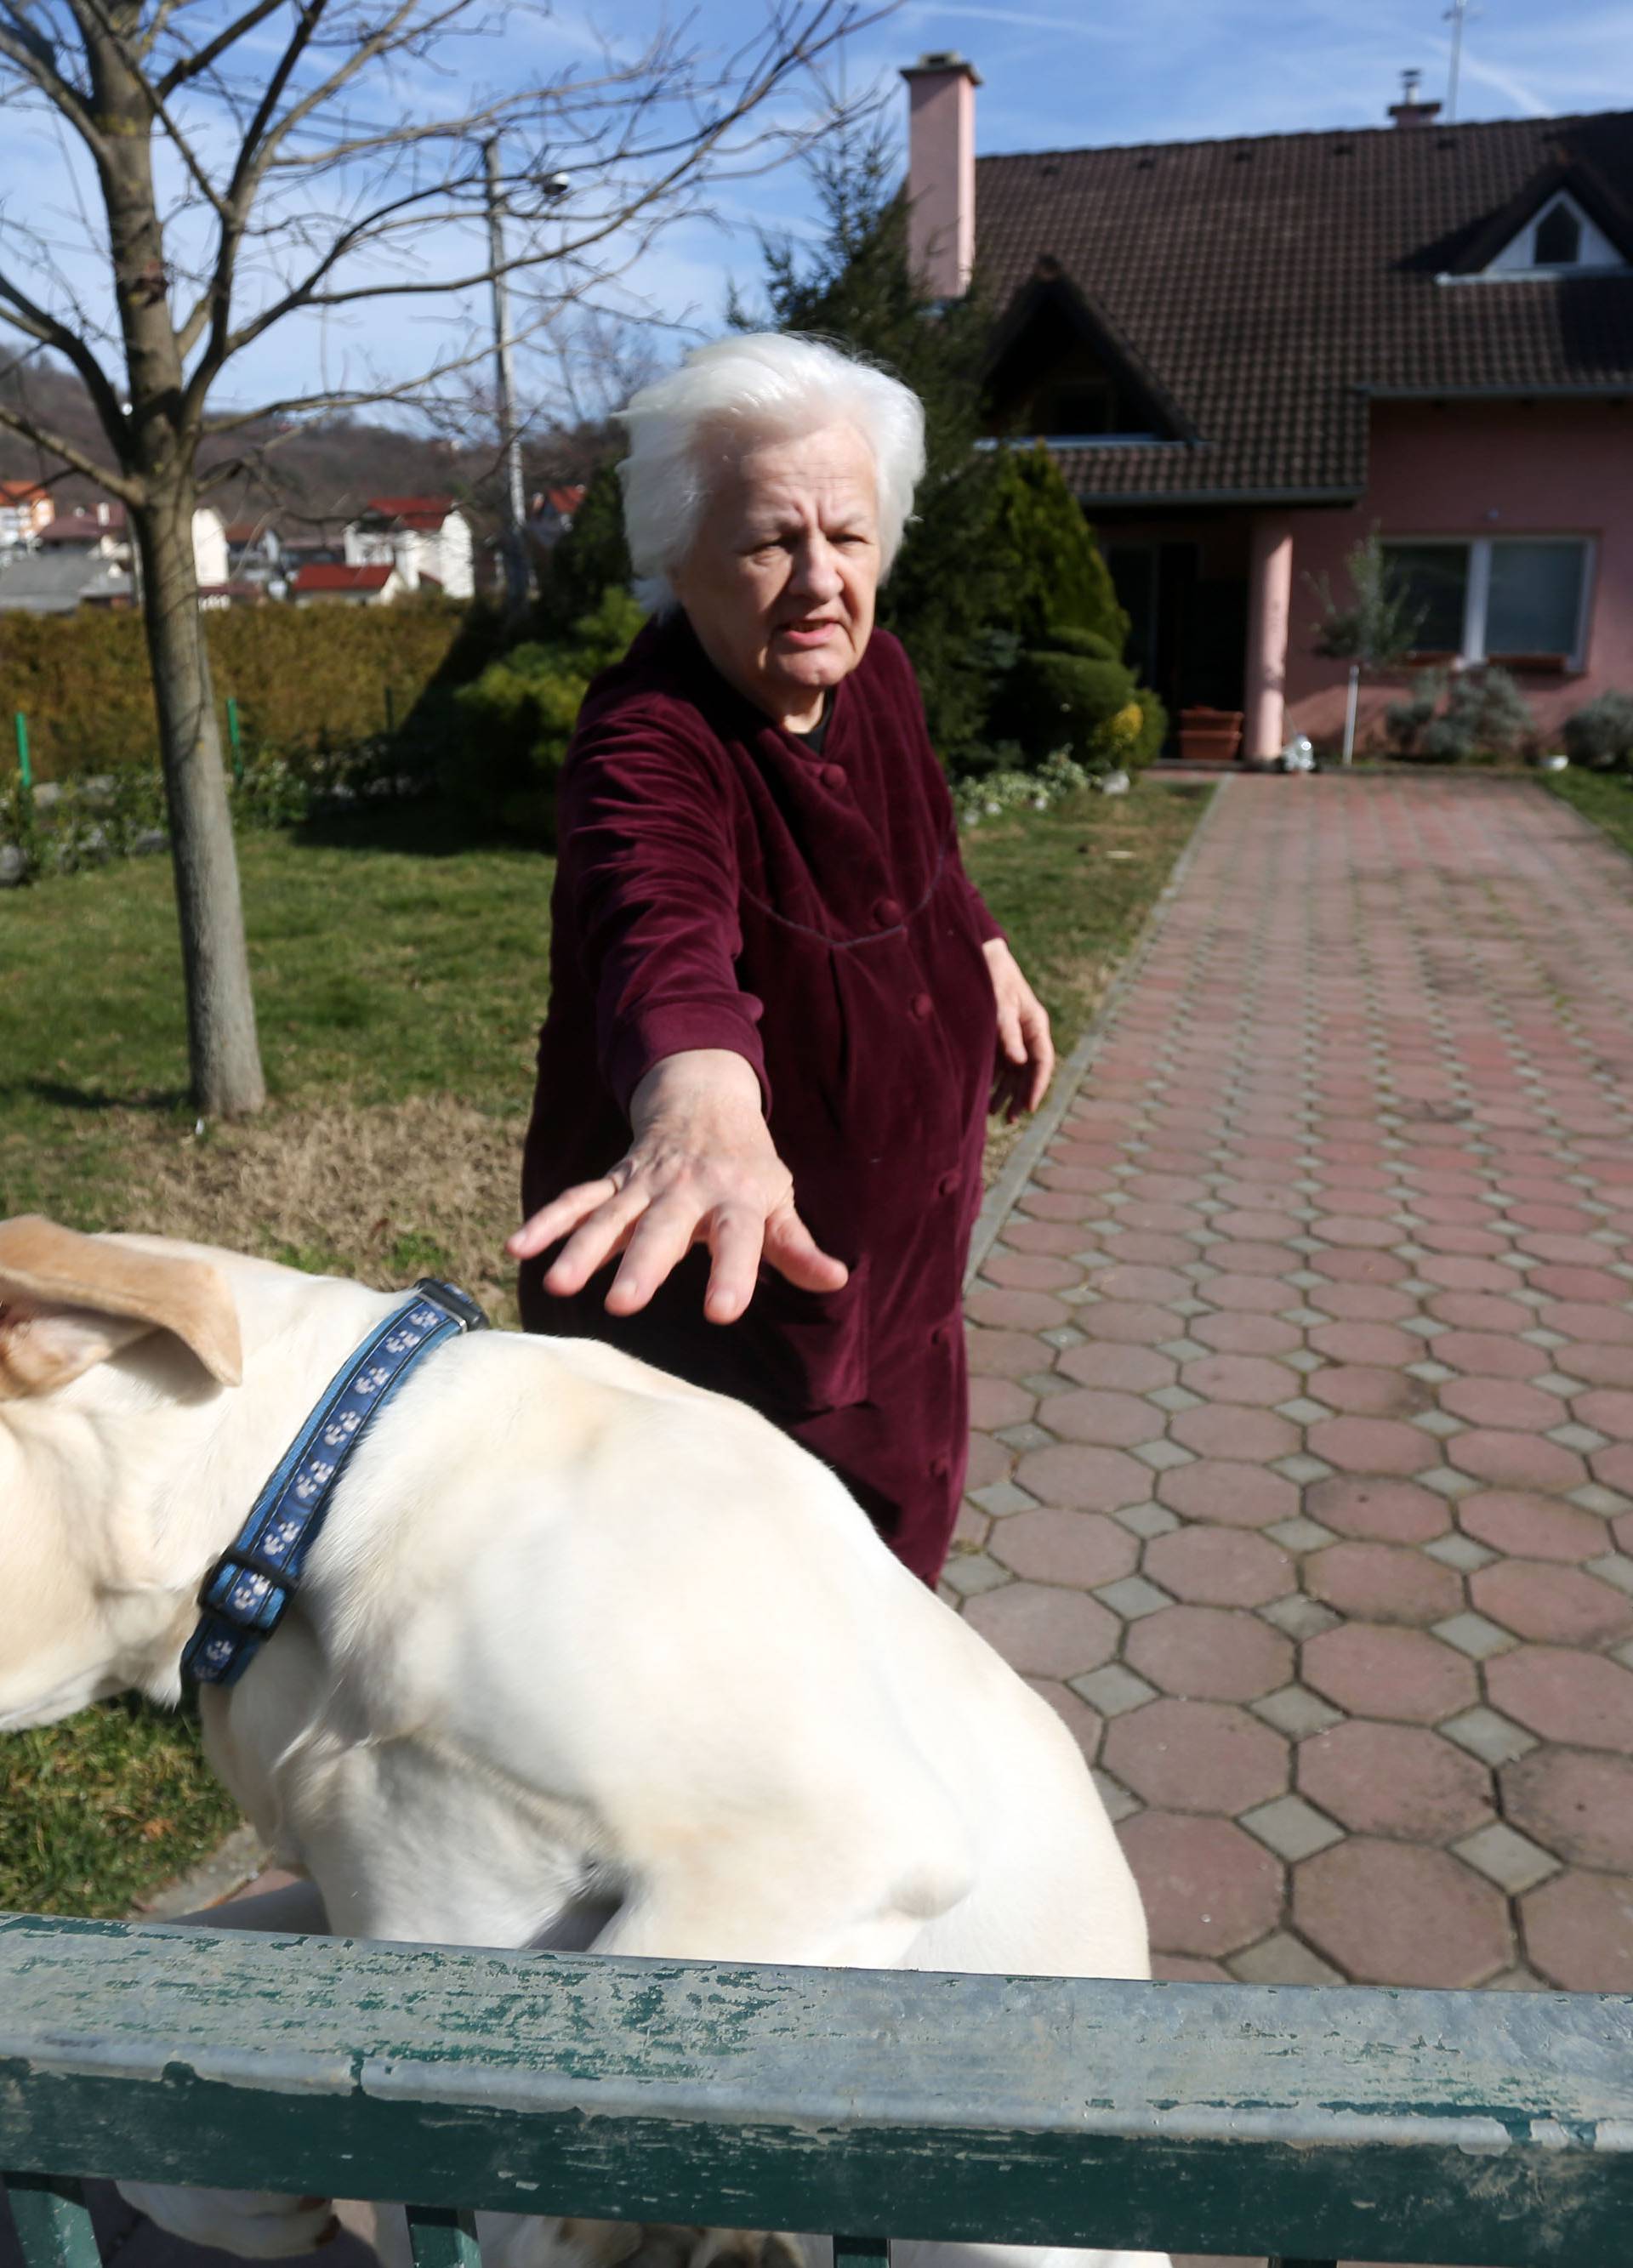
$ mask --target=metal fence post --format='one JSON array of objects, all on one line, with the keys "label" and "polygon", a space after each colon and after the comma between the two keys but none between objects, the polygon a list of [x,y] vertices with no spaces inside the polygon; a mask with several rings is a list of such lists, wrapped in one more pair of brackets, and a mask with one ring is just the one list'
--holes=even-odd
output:
[{"label": "metal fence post", "polygon": [[33,783],[26,713],[19,710],[16,712],[14,720],[20,778],[23,790],[26,794],[32,794]]},{"label": "metal fence post", "polygon": [[226,703],[226,716],[233,774],[236,780],[241,783],[243,778],[243,767],[240,723],[238,702],[235,696],[228,696]]}]

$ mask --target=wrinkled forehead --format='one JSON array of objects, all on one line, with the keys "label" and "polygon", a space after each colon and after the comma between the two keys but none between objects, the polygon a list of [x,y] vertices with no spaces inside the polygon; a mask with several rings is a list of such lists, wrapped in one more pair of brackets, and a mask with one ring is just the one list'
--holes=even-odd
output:
[{"label": "wrinkled forehead", "polygon": [[699,441],[700,467],[707,490],[709,516],[746,520],[766,515],[773,519],[876,517],[877,471],[871,446],[858,428],[848,423],[835,423],[783,431],[734,423],[706,430]]}]

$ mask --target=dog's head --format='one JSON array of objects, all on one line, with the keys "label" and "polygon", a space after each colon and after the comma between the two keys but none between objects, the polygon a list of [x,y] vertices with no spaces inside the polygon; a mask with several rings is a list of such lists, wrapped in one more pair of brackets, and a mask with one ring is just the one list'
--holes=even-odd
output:
[{"label": "dog's head", "polygon": [[[242,1372],[239,1319],[230,1284],[207,1256],[158,1241],[82,1235],[28,1216],[0,1221],[0,1727],[47,1721],[132,1682],[126,1665],[161,1607],[144,1578],[138,1540],[122,1533],[121,1417],[174,1391],[181,1369],[200,1396],[238,1383]],[[115,1359],[147,1340],[169,1359],[121,1364]],[[98,1394],[87,1377],[106,1365],[132,1372]]]}]

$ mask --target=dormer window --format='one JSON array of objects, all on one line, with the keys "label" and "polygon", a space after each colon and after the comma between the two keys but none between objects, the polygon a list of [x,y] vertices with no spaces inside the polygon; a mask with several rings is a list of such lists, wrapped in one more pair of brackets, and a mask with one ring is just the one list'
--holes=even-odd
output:
[{"label": "dormer window", "polygon": [[1579,261],[1582,245],[1582,223],[1570,204],[1563,198],[1552,204],[1535,225],[1532,262],[1537,267],[1575,267]]},{"label": "dormer window", "polygon": [[1540,204],[1532,216],[1482,268],[1441,280],[1509,282],[1520,278],[1555,278],[1607,272],[1627,272],[1628,264],[1620,247],[1569,190],[1561,188]]}]

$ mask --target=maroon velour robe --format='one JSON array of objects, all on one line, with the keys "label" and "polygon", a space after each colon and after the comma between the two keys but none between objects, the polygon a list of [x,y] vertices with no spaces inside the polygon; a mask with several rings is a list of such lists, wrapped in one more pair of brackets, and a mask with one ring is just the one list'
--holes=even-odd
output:
[{"label": "maroon velour robe", "polygon": [[960,1283],[976,1210],[995,1038],[994,996],[981,945],[1000,933],[962,869],[952,810],[909,661],[893,637],[876,630],[859,666],[834,691],[820,754],[768,720],[713,671],[683,615],[649,624],[586,696],[561,781],[549,1014],[543,1028],[522,1189],[529,1215],[569,1185],[602,1176],[628,1149],[630,1095],[664,1056],[701,1047],[740,1052],[759,1074],[773,1143],[793,1175],[795,1205],[821,1248],[847,1263],[851,1280],[835,1295],[802,1292],[766,1266],[745,1315],[725,1327],[703,1317],[708,1253],[695,1248],[642,1313],[615,1319],[602,1307],[610,1269],[570,1300],[543,1291],[544,1258],[521,1270],[521,1317],[530,1330],[594,1337],[758,1409],[836,1469],[906,1566],[933,1582],[943,1562],[962,1491],[968,1418]]}]

